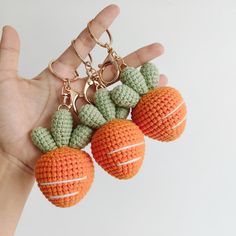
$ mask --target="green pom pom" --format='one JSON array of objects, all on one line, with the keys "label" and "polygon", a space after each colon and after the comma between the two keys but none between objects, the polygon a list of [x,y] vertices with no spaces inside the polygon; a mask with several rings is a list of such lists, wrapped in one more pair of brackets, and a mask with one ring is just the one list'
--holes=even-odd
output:
[{"label": "green pom pom", "polygon": [[34,129],[33,129],[31,133],[31,137],[32,141],[34,144],[36,146],[43,152],[45,153],[52,150],[57,148],[55,141],[54,142],[53,138],[48,129],[42,127],[38,127]]},{"label": "green pom pom", "polygon": [[116,110],[116,118],[119,119],[126,119],[128,117],[130,110],[129,108],[119,107],[117,107]]},{"label": "green pom pom", "polygon": [[95,102],[96,106],[99,110],[103,116],[107,121],[109,121],[115,118],[116,112],[115,104],[113,102],[110,97],[110,94],[108,90],[103,88],[102,88],[98,90],[97,90],[95,94]]},{"label": "green pom pom", "polygon": [[143,76],[138,69],[131,67],[126,67],[121,73],[120,78],[122,82],[134,90],[139,94],[142,95],[148,92],[148,88],[146,84],[145,80]]},{"label": "green pom pom", "polygon": [[80,110],[78,115],[81,122],[82,123],[92,128],[98,128],[104,124],[106,123],[106,121],[100,112],[94,105],[90,104],[85,104],[87,105],[82,106]]},{"label": "green pom pom", "polygon": [[51,132],[54,139],[58,147],[67,146],[68,146],[70,140],[71,134],[73,127],[73,119],[71,114],[70,111],[69,111],[65,109],[60,109],[59,111],[55,112],[52,119]]},{"label": "green pom pom", "polygon": [[73,148],[77,148],[81,149],[85,147],[91,140],[92,135],[93,131],[92,129],[87,126],[83,125],[78,125],[73,131],[71,137],[69,146]]},{"label": "green pom pom", "polygon": [[159,81],[160,75],[157,67],[152,63],[146,63],[141,67],[140,71],[143,76],[145,80],[149,90],[157,87]]},{"label": "green pom pom", "polygon": [[115,104],[121,107],[129,108],[131,107],[135,107],[139,100],[140,99],[139,94],[129,87],[127,85],[123,84],[121,85],[119,85],[112,90],[111,93],[111,97]]}]

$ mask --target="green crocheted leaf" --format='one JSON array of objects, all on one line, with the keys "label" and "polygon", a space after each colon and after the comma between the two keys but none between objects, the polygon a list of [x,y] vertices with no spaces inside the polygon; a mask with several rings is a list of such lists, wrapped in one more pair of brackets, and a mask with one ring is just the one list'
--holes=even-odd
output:
[{"label": "green crocheted leaf", "polygon": [[116,118],[119,119],[126,119],[128,117],[130,110],[130,108],[118,107],[116,107]]},{"label": "green crocheted leaf", "polygon": [[139,94],[142,95],[148,92],[148,88],[146,84],[145,80],[143,76],[138,69],[131,67],[127,67],[121,72],[120,77],[121,81],[128,86],[134,90]]},{"label": "green crocheted leaf", "polygon": [[111,97],[115,104],[121,107],[129,108],[134,107],[135,107],[138,102],[140,98],[139,94],[129,87],[127,85],[123,84],[121,85],[119,85],[112,90],[111,93]]},{"label": "green crocheted leaf", "polygon": [[57,148],[55,141],[54,142],[53,138],[48,129],[41,127],[36,127],[38,128],[34,128],[31,133],[31,137],[32,141],[34,144],[36,146],[43,152],[45,153],[52,150]]},{"label": "green crocheted leaf", "polygon": [[53,116],[52,118],[51,131],[53,137],[58,147],[64,146],[68,146],[70,140],[71,134],[73,127],[73,120],[72,115],[69,110],[63,109],[59,109],[61,110],[56,111]]},{"label": "green crocheted leaf", "polygon": [[77,148],[81,149],[85,147],[91,140],[92,135],[93,131],[92,129],[87,126],[79,124],[73,131],[71,137],[70,141],[69,146],[73,148]]},{"label": "green crocheted leaf", "polygon": [[115,118],[116,112],[115,104],[113,102],[110,97],[110,94],[108,90],[104,88],[100,88],[102,89],[97,90],[95,94],[95,102],[96,106],[99,110],[103,116],[107,121],[109,121]]},{"label": "green crocheted leaf", "polygon": [[159,81],[160,75],[157,67],[152,63],[146,63],[141,67],[140,71],[143,76],[145,80],[149,90],[157,87]]},{"label": "green crocheted leaf", "polygon": [[82,124],[86,125],[92,128],[96,128],[96,129],[100,127],[101,126],[106,123],[106,121],[100,112],[94,105],[90,104],[85,104],[87,105],[82,106],[80,110],[78,115],[80,120]]}]

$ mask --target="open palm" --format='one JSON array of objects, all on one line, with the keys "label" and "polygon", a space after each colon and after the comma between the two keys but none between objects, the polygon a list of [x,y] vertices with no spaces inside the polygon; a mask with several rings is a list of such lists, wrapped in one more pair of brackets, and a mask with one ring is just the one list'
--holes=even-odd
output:
[{"label": "open palm", "polygon": [[[33,128],[37,126],[49,127],[51,115],[57,108],[60,98],[62,82],[55,77],[46,69],[33,79],[27,80],[20,77],[17,72],[18,66],[19,50],[20,46],[18,34],[12,27],[6,26],[3,30],[0,48],[0,153],[5,157],[18,160],[30,169],[33,169],[36,161],[40,154],[38,150],[32,145],[30,138],[30,133]],[[72,47],[68,47],[65,51],[56,61],[53,65],[55,71],[63,77],[69,78],[73,77],[74,72],[81,62],[76,56]],[[140,49],[130,54],[124,58],[125,62],[130,66],[136,67],[159,56],[163,53],[163,48],[160,44],[156,43]],[[108,28],[119,13],[119,8],[115,5],[110,5],[101,11],[94,19],[91,28],[97,38]],[[76,40],[76,49],[84,58],[90,52],[95,45],[94,41],[90,37],[86,29],[81,33]],[[85,83],[85,79],[82,79],[72,85],[76,90],[81,91]],[[167,78],[162,74],[159,85],[162,86],[166,84]]]}]

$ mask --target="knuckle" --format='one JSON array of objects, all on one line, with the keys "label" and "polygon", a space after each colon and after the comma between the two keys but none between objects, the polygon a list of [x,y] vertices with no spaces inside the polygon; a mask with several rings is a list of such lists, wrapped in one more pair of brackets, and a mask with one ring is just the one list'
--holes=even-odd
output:
[{"label": "knuckle", "polygon": [[98,30],[105,31],[106,31],[107,27],[102,20],[100,20],[95,18],[93,22],[93,25],[94,23],[95,27],[99,27],[100,29]]},{"label": "knuckle", "polygon": [[85,32],[79,36],[76,41],[77,41],[78,44],[83,44],[81,45],[85,48],[92,49],[94,45],[94,43],[92,39],[89,35],[88,32]]},{"label": "knuckle", "polygon": [[6,51],[7,52],[19,54],[19,50],[18,50],[15,48],[11,47],[7,47],[1,46],[0,49],[2,51]]}]

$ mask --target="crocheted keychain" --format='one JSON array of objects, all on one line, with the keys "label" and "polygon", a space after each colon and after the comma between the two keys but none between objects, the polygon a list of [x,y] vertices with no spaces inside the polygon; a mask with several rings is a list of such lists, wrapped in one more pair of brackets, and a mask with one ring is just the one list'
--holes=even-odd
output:
[{"label": "crocheted keychain", "polygon": [[[110,45],[112,41],[110,31],[106,31],[110,39],[110,43],[103,44],[94,37],[90,29],[90,22],[88,25],[88,30],[92,39],[99,45],[107,49],[108,55],[104,62],[100,67],[100,78],[103,84],[107,85],[102,76],[105,69],[109,65],[114,64],[118,72],[112,82],[115,82],[119,77],[123,84],[117,86],[111,91],[104,89],[99,89],[95,94],[94,105],[90,104],[84,105],[80,110],[78,115],[82,123],[97,130],[92,138],[91,145],[93,156],[97,163],[106,171],[111,175],[120,179],[127,179],[136,175],[142,164],[144,156],[144,134],[154,139],[161,141],[172,141],[178,138],[183,131],[186,123],[186,106],[179,92],[175,88],[167,87],[157,88],[159,77],[158,69],[151,63],[147,63],[142,66],[140,70],[127,66],[122,58],[118,56],[114,50]],[[125,120],[129,113],[131,107],[132,109],[132,121]],[[121,60],[121,65],[118,64]]]},{"label": "crocheted keychain", "polygon": [[[90,27],[91,21],[90,21],[87,28],[92,39],[100,46],[107,49],[108,55],[104,62],[100,67],[103,74],[105,68],[111,64],[115,65],[118,71],[112,83],[119,78],[123,84],[117,87],[111,92],[111,96],[115,104],[121,107],[128,108],[132,108],[132,119],[139,127],[145,135],[159,141],[167,141],[165,142],[176,140],[183,133],[186,123],[186,105],[180,93],[175,88],[169,87],[157,87],[159,80],[159,72],[156,66],[151,63],[146,63],[142,65],[140,70],[129,66],[124,61],[115,51],[111,46],[112,38],[111,34],[108,30],[106,31],[109,37],[110,43],[103,43],[96,39],[96,38],[91,31]],[[102,82],[106,85],[107,83],[103,79],[102,73],[101,75]]]},{"label": "crocheted keychain", "polygon": [[144,142],[144,135],[137,125],[136,125],[131,121],[126,119],[130,111],[116,105],[111,98],[110,93],[106,88],[101,88],[95,94],[95,104],[85,104],[80,110],[78,115],[81,123],[95,129],[96,131],[92,137],[91,146],[93,157],[100,166],[111,175],[120,179],[128,179],[137,174],[143,162],[145,145]]},{"label": "crocheted keychain", "polygon": [[[84,61],[76,50],[72,40],[72,45],[77,55],[85,66],[88,78],[83,95],[79,94],[72,90],[70,84],[77,79],[77,74],[73,80],[60,78],[52,69],[52,64],[49,65],[49,70],[58,78],[63,80],[64,84],[62,91],[63,101],[58,108],[52,119],[51,130],[41,127],[35,128],[32,132],[32,142],[44,153],[36,163],[35,176],[39,187],[47,199],[55,205],[61,207],[69,207],[80,201],[88,191],[93,181],[94,169],[91,157],[81,149],[91,141],[92,154],[97,163],[109,174],[119,179],[129,179],[137,174],[143,162],[145,149],[144,134],[159,141],[171,141],[177,139],[183,131],[186,123],[186,106],[180,94],[176,89],[169,87],[157,88],[159,73],[156,67],[151,63],[145,63],[140,70],[128,66],[110,45],[112,40],[109,30],[107,32],[111,42],[103,44],[96,39],[91,32],[89,25],[88,23],[88,31],[97,44],[107,49],[108,55],[98,71],[94,69],[89,61]],[[112,64],[115,66],[117,72],[112,81],[121,80],[122,84],[109,91],[105,87],[109,84],[103,78],[104,69]],[[80,123],[73,131],[73,120],[70,111],[72,107],[80,119]],[[88,103],[78,110],[76,106],[76,100],[80,97],[84,97]],[[96,91],[93,101],[86,94],[90,86],[95,86]],[[132,120],[127,120],[131,108]]]},{"label": "crocheted keychain", "polygon": [[[84,61],[77,51],[74,45],[74,41],[72,41],[72,45],[77,55],[84,65],[88,76],[88,81],[96,83],[90,83],[85,87],[84,92],[85,97],[88,103],[80,108],[79,111],[75,110],[78,114],[79,119],[82,124],[94,130],[91,143],[93,156],[97,163],[112,176],[121,179],[127,179],[136,175],[142,164],[144,155],[144,136],[141,130],[133,122],[126,119],[129,114],[130,109],[118,106],[111,100],[110,91],[107,90],[101,80],[101,74],[93,68],[90,61]],[[96,91],[93,99],[88,98],[87,93],[89,85],[96,87]]]},{"label": "crocheted keychain", "polygon": [[50,71],[59,79],[63,80],[62,94],[63,100],[52,118],[51,125],[51,130],[41,127],[34,128],[31,134],[31,137],[34,144],[44,153],[38,160],[35,167],[35,177],[38,183],[40,189],[44,195],[50,202],[59,207],[68,207],[76,204],[84,197],[89,190],[93,181],[94,175],[94,169],[92,159],[87,152],[80,150],[89,143],[92,135],[92,129],[84,125],[79,124],[74,130],[73,127],[73,119],[70,110],[72,106],[72,91],[70,83],[78,79],[78,75],[71,80],[61,78],[52,71],[52,62],[49,66]]},{"label": "crocheted keychain", "polygon": [[120,79],[123,84],[115,88],[111,93],[114,102],[120,106],[133,108],[132,111],[132,119],[139,127],[145,135],[159,141],[174,141],[183,133],[186,123],[186,105],[180,93],[175,88],[169,87],[156,87],[159,80],[159,75],[157,67],[151,63],[147,63],[142,66],[140,70],[131,67],[127,67],[121,72]]}]

